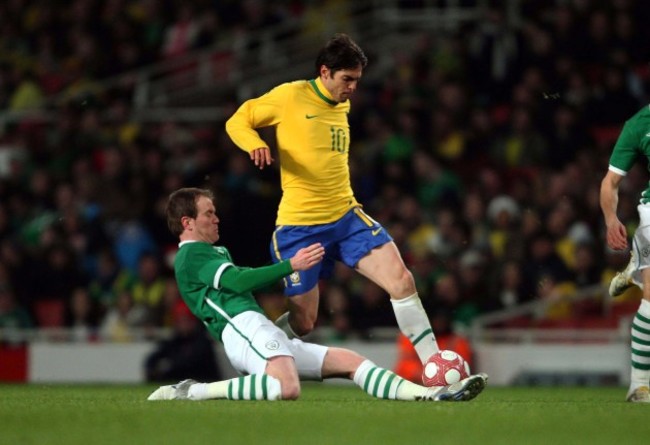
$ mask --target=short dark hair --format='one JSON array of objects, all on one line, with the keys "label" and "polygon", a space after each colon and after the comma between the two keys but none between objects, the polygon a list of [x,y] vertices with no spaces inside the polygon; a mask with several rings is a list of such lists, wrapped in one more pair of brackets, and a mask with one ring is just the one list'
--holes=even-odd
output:
[{"label": "short dark hair", "polygon": [[317,76],[319,75],[321,66],[324,65],[333,72],[344,69],[353,69],[361,66],[363,69],[367,64],[368,60],[362,49],[346,34],[342,33],[336,33],[318,53],[315,64]]},{"label": "short dark hair", "polygon": [[198,210],[196,204],[199,198],[204,196],[214,201],[214,195],[209,189],[191,188],[181,188],[170,194],[165,210],[166,214],[168,228],[175,236],[180,236],[184,230],[181,221],[184,216],[196,219]]}]

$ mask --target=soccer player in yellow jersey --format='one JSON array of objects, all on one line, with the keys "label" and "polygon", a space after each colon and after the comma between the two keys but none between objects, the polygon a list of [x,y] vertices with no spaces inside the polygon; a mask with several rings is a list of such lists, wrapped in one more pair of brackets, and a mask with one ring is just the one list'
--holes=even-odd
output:
[{"label": "soccer player in yellow jersey", "polygon": [[350,98],[360,81],[367,59],[361,48],[345,34],[336,34],[319,52],[316,59],[316,79],[284,83],[261,96],[244,102],[226,124],[226,130],[236,145],[249,154],[252,161],[261,169],[274,161],[268,145],[260,136],[257,128],[275,126],[280,163],[283,194],[277,217],[277,226],[270,244],[271,253],[276,263],[291,257],[300,249],[317,242],[325,246],[326,252],[323,262],[308,270],[295,272],[284,279],[289,311],[281,316],[275,323],[292,336],[302,336],[312,331],[317,317],[319,300],[318,279],[331,277],[335,261],[340,261],[378,284],[389,294],[399,327],[405,336],[411,340],[422,363],[438,350],[437,343],[417,292],[412,274],[406,267],[394,242],[385,229],[362,210],[351,189],[348,155],[350,144],[350,130],[347,116],[350,111]]}]

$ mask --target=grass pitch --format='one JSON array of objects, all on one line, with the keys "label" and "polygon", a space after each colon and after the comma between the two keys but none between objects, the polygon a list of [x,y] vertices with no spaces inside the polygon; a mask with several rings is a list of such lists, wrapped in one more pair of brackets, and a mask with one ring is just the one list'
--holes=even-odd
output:
[{"label": "grass pitch", "polygon": [[489,387],[475,400],[464,403],[428,403],[384,401],[371,398],[353,385],[305,384],[301,400],[293,402],[245,402],[223,401],[189,402],[183,401],[149,402],[145,399],[156,386],[124,386],[34,385],[0,385],[0,444],[40,445],[161,444],[309,444],[397,444],[401,445],[422,444],[648,444],[650,405],[624,403],[625,388],[511,388]]}]

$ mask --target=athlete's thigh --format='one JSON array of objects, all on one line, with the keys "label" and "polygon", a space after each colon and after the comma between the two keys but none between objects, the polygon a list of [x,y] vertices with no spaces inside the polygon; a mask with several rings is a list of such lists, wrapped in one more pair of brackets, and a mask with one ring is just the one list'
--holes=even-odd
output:
[{"label": "athlete's thigh", "polygon": [[318,344],[305,342],[299,339],[290,340],[289,348],[293,355],[300,380],[322,380],[323,376],[323,366],[327,352],[329,348]]},{"label": "athlete's thigh", "polygon": [[263,315],[255,312],[249,311],[232,318],[222,333],[222,338],[225,352],[235,370],[243,374],[254,374],[265,373],[268,359],[278,356],[293,356],[290,341],[284,332]]},{"label": "athlete's thigh", "polygon": [[315,320],[317,316],[319,304],[319,290],[317,285],[306,292],[304,294],[288,296],[287,301],[288,308],[291,313],[301,315],[313,320]]},{"label": "athlete's thigh", "polygon": [[[394,242],[390,242],[372,250],[357,263],[356,270],[380,286],[391,295],[396,295],[404,292],[409,293],[415,292],[415,289],[410,289],[412,280],[410,273],[406,267],[397,247]],[[405,286],[410,288],[409,289],[401,288]],[[408,280],[402,279],[409,276]]]},{"label": "athlete's thigh", "polygon": [[330,278],[334,267],[334,259],[331,252],[334,243],[333,234],[333,226],[328,223],[314,226],[278,226],[273,234],[270,246],[270,250],[274,263],[293,257],[298,250],[317,242],[322,244],[325,249],[325,257],[320,263],[305,271],[296,271],[283,279],[285,289],[284,293],[288,297],[299,295],[304,295],[316,287],[320,278]]},{"label": "athlete's thigh", "polygon": [[640,219],[639,225],[634,234],[632,248],[635,254],[635,259],[638,263],[636,269],[638,270],[645,269],[650,267],[650,205],[640,205],[637,207]]}]

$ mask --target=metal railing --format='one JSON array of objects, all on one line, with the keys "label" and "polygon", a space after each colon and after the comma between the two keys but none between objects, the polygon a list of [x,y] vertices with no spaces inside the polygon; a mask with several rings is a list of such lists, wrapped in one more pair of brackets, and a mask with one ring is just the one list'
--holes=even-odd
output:
[{"label": "metal railing", "polygon": [[[589,342],[612,342],[629,341],[630,329],[632,316],[621,316],[615,329],[609,328],[560,328],[536,327],[533,321],[530,327],[521,328],[517,327],[501,327],[497,325],[524,316],[529,316],[532,321],[542,320],[553,302],[545,300],[535,300],[506,309],[477,316],[473,320],[468,335],[473,341],[500,342],[522,342],[526,343],[560,341]],[[615,302],[609,297],[607,288],[601,285],[597,285],[580,290],[574,294],[562,297],[568,302],[573,303],[590,300],[600,301],[602,305],[602,316],[606,317],[610,313],[612,306]]]}]

